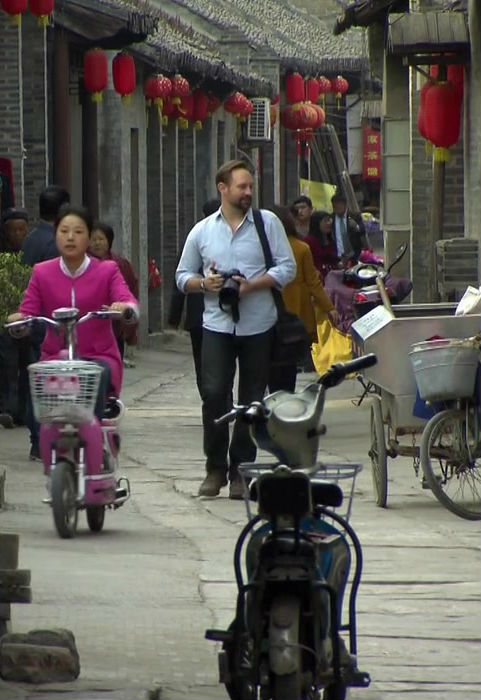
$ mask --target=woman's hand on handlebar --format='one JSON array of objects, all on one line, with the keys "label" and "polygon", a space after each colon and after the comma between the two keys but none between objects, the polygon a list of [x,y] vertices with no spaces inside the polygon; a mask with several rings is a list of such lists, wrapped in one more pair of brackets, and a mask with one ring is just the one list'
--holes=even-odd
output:
[{"label": "woman's hand on handlebar", "polygon": [[17,312],[10,314],[7,319],[7,323],[11,323],[23,320],[25,317],[22,313],[18,312]]}]

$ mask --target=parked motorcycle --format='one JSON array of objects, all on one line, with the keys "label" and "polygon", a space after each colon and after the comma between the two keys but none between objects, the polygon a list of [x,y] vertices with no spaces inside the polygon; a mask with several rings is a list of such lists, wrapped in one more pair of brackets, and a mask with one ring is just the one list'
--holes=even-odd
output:
[{"label": "parked motorcycle", "polygon": [[[371,677],[357,668],[355,604],[362,568],[362,550],[355,532],[348,522],[349,511],[343,516],[334,510],[342,504],[343,493],[337,482],[329,480],[329,467],[317,462],[319,439],[325,432],[321,419],[326,389],[337,385],[349,374],[377,363],[373,354],[346,363],[334,365],[318,381],[298,393],[276,392],[248,406],[236,406],[217,422],[231,422],[239,415],[249,425],[250,433],[257,446],[273,455],[279,461],[270,465],[240,465],[250,520],[240,534],[234,551],[234,568],[238,591],[235,617],[228,630],[207,630],[205,638],[223,643],[219,658],[220,682],[224,683],[231,700],[316,700],[323,689],[323,700],[344,700],[348,686],[368,687]],[[349,589],[347,624],[342,623],[344,589]],[[349,651],[341,635],[341,631],[349,631]],[[251,503],[257,503],[258,514],[253,518],[250,513]],[[354,475],[361,465],[344,465]],[[354,564],[353,575],[349,577],[351,558]]]},{"label": "parked motorcycle", "polygon": [[95,362],[78,359],[76,355],[76,327],[91,319],[117,320],[128,315],[119,311],[105,310],[90,312],[79,318],[77,308],[62,308],[54,311],[51,317],[30,317],[5,325],[14,333],[27,329],[32,323],[41,322],[53,327],[65,337],[65,347],[61,359],[37,362],[28,366],[33,407],[36,420],[40,423],[40,452],[47,481],[48,496],[43,501],[51,505],[55,526],[61,538],[72,538],[76,533],[79,510],[85,510],[89,529],[99,533],[103,528],[106,509],[118,509],[130,497],[130,485],[127,478],[118,476],[118,460],[120,445],[118,426],[124,413],[124,406],[118,397],[108,397],[103,419],[100,423],[94,414],[102,367]]},{"label": "parked motorcycle", "polygon": [[375,307],[383,304],[383,287],[390,304],[397,304],[404,300],[412,290],[412,282],[404,278],[390,277],[391,270],[401,261],[407,250],[408,244],[404,243],[399,247],[391,264],[386,270],[382,261],[360,262],[344,272],[344,283],[356,290],[353,297],[353,314],[356,321]]}]

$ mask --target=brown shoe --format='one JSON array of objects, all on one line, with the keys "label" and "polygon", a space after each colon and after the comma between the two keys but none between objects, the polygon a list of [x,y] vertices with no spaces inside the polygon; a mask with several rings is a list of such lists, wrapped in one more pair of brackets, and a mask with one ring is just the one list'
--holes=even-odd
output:
[{"label": "brown shoe", "polygon": [[208,473],[201,485],[198,492],[198,496],[210,497],[214,497],[218,495],[221,488],[227,484],[227,479],[225,474],[219,470],[215,470]]},{"label": "brown shoe", "polygon": [[240,475],[236,475],[230,482],[229,493],[229,498],[232,500],[242,500],[244,492],[244,486]]}]

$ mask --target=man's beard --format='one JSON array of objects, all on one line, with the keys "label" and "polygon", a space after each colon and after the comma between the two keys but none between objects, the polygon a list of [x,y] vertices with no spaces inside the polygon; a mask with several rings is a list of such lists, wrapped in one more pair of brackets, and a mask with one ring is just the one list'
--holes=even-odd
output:
[{"label": "man's beard", "polygon": [[234,207],[244,214],[246,214],[249,209],[251,206],[252,202],[252,198],[250,197],[242,197],[237,203],[233,205]]}]

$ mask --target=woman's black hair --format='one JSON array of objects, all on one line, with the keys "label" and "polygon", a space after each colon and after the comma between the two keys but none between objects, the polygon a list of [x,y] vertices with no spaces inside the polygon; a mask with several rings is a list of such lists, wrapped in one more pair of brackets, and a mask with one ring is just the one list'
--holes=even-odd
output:
[{"label": "woman's black hair", "polygon": [[271,211],[278,217],[283,225],[287,235],[294,237],[299,238],[296,228],[295,220],[292,214],[290,207],[275,204],[271,207]]},{"label": "woman's black hair", "polygon": [[331,217],[331,213],[330,215],[329,212],[321,210],[315,210],[311,216],[309,226],[309,234],[317,239],[322,245],[326,245],[329,242],[325,239],[325,235],[320,231],[320,225],[323,219],[327,217]]},{"label": "woman's black hair", "polygon": [[99,230],[104,234],[108,242],[109,250],[110,251],[113,243],[114,237],[114,232],[112,227],[104,222],[96,220],[93,224],[92,231]]},{"label": "woman's black hair", "polygon": [[55,230],[58,227],[62,219],[69,215],[73,215],[83,220],[87,227],[90,236],[92,231],[93,223],[93,219],[89,211],[85,207],[81,206],[74,205],[69,203],[64,203],[60,208],[57,215],[55,222]]}]

